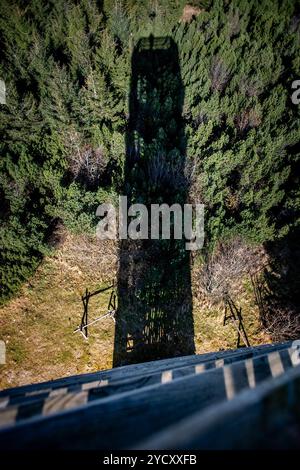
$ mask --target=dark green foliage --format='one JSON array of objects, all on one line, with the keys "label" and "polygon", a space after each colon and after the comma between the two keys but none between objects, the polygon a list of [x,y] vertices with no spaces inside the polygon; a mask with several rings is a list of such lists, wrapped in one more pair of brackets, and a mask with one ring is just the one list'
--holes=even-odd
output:
[{"label": "dark green foliage", "polygon": [[[47,240],[57,221],[61,220],[71,230],[91,231],[96,223],[94,212],[97,204],[121,189],[125,150],[125,135],[128,122],[131,56],[137,41],[144,36],[171,36],[178,47],[185,99],[183,109],[187,146],[187,158],[194,166],[195,187],[200,201],[206,204],[206,240],[214,244],[216,240],[238,233],[256,243],[281,239],[299,226],[299,107],[291,103],[291,83],[300,77],[300,4],[298,0],[240,0],[190,1],[190,5],[200,8],[201,13],[187,24],[181,20],[183,8],[188,3],[183,0],[105,0],[101,3],[94,0],[2,0],[0,7],[0,76],[7,86],[7,104],[0,107],[0,197],[1,299],[8,298],[33,271],[48,249]],[[95,164],[93,168],[85,168],[83,161],[87,151]],[[164,131],[168,136],[172,131],[172,121]],[[169,112],[160,108],[159,113]]]},{"label": "dark green foliage", "polygon": [[279,238],[286,234],[292,226],[299,224],[299,194],[296,189],[299,166],[299,108],[291,103],[291,82],[300,75],[299,62],[300,31],[299,26],[299,2],[251,1],[237,0],[233,2],[215,1],[209,12],[203,13],[187,27],[182,25],[175,29],[175,37],[181,56],[182,76],[184,81],[186,100],[185,115],[187,124],[188,156],[195,161],[198,174],[198,184],[203,200],[208,207],[206,232],[209,238],[214,240],[237,232],[258,243]]},{"label": "dark green foliage", "polygon": [[[0,231],[1,267],[1,300],[9,297],[33,271],[44,254],[49,251],[47,241],[57,221],[62,220],[69,229],[83,232],[92,231],[96,223],[95,210],[100,201],[108,197],[115,179],[119,176],[124,149],[120,142],[120,133],[124,127],[128,76],[128,57],[119,56],[113,38],[105,26],[104,18],[96,3],[84,0],[80,2],[50,1],[33,1],[27,6],[22,2],[1,1],[0,18],[1,66],[0,75],[7,85],[7,105],[1,105],[1,159],[0,163],[1,183],[1,227]],[[82,165],[86,152],[90,152],[96,160],[96,173]],[[82,178],[83,171],[89,171],[90,178]]]}]

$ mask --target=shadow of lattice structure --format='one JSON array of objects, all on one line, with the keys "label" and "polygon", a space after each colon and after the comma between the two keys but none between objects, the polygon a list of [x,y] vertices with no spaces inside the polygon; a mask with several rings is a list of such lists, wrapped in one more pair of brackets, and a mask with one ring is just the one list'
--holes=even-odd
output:
[{"label": "shadow of lattice structure", "polygon": [[[126,158],[124,172],[124,193],[128,198],[128,205],[135,203],[143,203],[150,210],[151,204],[183,204],[187,202],[188,194],[188,184],[185,176],[186,144],[182,113],[184,91],[180,70],[177,46],[171,38],[142,38],[135,47],[132,57],[132,69],[129,105],[129,120],[126,141]],[[120,265],[118,279],[118,309],[116,313],[116,323],[114,357],[114,366],[134,362],[138,362],[179,355],[195,353],[190,270],[190,253],[185,248],[185,240],[174,239],[173,227],[174,221],[171,216],[171,240],[122,240],[120,244]]]}]

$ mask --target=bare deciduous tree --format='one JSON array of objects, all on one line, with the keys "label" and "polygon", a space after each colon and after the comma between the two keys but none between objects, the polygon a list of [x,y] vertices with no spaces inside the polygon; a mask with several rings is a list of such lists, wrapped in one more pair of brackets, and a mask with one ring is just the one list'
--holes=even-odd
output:
[{"label": "bare deciduous tree", "polygon": [[228,18],[229,36],[232,37],[236,35],[240,32],[241,27],[239,10],[237,9],[233,11],[229,11]]},{"label": "bare deciduous tree", "polygon": [[230,73],[228,69],[220,57],[214,57],[212,62],[211,71],[211,85],[213,90],[215,91],[219,91],[219,92],[223,90],[229,79],[230,75]]},{"label": "bare deciduous tree", "polygon": [[66,135],[66,147],[68,150],[69,156],[68,154],[69,167],[75,179],[81,178],[88,183],[95,183],[103,173],[107,165],[107,161],[104,148],[100,146],[96,148],[92,147],[92,145],[83,143],[80,135],[77,131],[73,130]]},{"label": "bare deciduous tree", "polygon": [[183,159],[179,156],[177,162],[171,162],[167,161],[164,155],[159,154],[152,156],[148,163],[147,168],[147,175],[149,179],[149,183],[153,186],[157,187],[161,187],[164,185],[168,185],[173,188],[178,190],[182,189],[186,189],[187,185],[186,177],[184,172],[183,165]]},{"label": "bare deciduous tree", "polygon": [[265,310],[265,318],[264,318],[266,326],[265,329],[267,333],[271,336],[273,341],[277,342],[280,341],[284,341],[296,339],[299,339],[300,335],[300,320],[299,313],[295,312],[292,308],[287,307],[283,308],[279,306],[274,304],[273,305],[269,304]]},{"label": "bare deciduous tree", "polygon": [[241,239],[236,238],[225,244],[220,244],[213,254],[209,256],[203,264],[198,275],[199,288],[214,301],[221,301],[225,295],[231,295],[236,291],[241,289],[241,279],[246,275],[257,269],[262,259],[263,255],[261,251],[244,243]]},{"label": "bare deciduous tree", "polygon": [[261,122],[261,119],[259,115],[255,109],[246,109],[236,116],[235,121],[236,126],[239,132],[242,132],[250,128],[254,128],[259,126]]}]

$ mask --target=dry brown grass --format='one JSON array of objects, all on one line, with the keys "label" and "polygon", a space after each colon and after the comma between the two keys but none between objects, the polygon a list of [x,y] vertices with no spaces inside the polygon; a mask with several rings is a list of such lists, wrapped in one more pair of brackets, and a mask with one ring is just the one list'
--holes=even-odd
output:
[{"label": "dry brown grass", "polygon": [[[88,342],[78,333],[74,334],[73,330],[78,326],[82,313],[81,296],[87,286],[90,291],[106,286],[117,276],[118,248],[114,241],[97,241],[86,237],[64,234],[62,246],[58,247],[52,256],[45,259],[30,281],[25,285],[19,295],[0,310],[0,339],[5,340],[7,348],[7,364],[0,367],[0,387],[4,388],[24,384],[54,379],[59,377],[95,371],[112,367],[114,340],[114,322],[108,318],[90,328]],[[199,271],[196,260],[192,271],[193,301],[196,353],[236,347],[236,331],[232,325],[223,326],[223,304],[211,304],[200,291],[197,276]],[[251,344],[259,344],[269,342],[269,338],[261,331],[258,310],[254,303],[251,282],[245,281],[243,292],[239,297],[239,304],[242,308],[246,330]],[[90,301],[89,314],[91,320],[106,312],[110,291],[94,297]]]},{"label": "dry brown grass", "polygon": [[[63,244],[52,257],[46,258],[30,281],[23,288],[19,296],[0,309],[0,323],[1,339],[5,339],[7,352],[7,364],[1,367],[0,387],[5,387],[52,379],[62,376],[88,372],[111,367],[114,335],[114,322],[109,318],[91,328],[89,340],[85,341],[79,333],[74,334],[73,331],[79,324],[82,312],[81,295],[87,286],[91,291],[107,284],[116,276],[117,262],[117,245],[111,241],[97,241],[68,235]],[[108,292],[94,298],[90,302],[90,321],[105,312],[110,293]]]}]

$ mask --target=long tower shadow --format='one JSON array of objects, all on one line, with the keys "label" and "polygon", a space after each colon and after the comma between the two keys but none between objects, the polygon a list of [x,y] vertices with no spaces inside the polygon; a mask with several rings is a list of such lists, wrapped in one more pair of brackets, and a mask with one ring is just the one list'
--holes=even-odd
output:
[{"label": "long tower shadow", "polygon": [[[185,174],[186,145],[182,112],[184,90],[181,77],[177,46],[171,38],[155,38],[150,36],[139,41],[134,50],[132,57],[132,69],[129,108],[130,115],[126,140],[126,155],[123,194],[128,197],[128,206],[134,203],[144,203],[150,212],[150,204],[184,204],[188,197],[188,186]],[[171,226],[171,239],[145,240],[121,240],[119,253],[120,261],[118,277],[118,308],[116,316],[114,355],[114,366],[195,353],[190,266],[190,252],[185,249],[185,239],[176,240]]]}]

